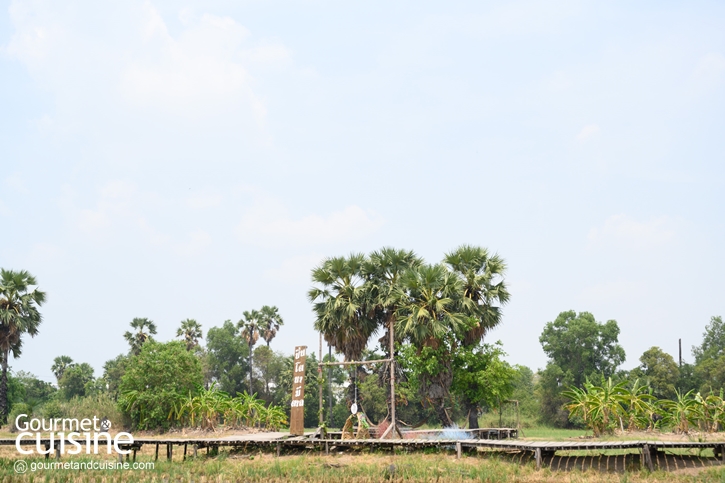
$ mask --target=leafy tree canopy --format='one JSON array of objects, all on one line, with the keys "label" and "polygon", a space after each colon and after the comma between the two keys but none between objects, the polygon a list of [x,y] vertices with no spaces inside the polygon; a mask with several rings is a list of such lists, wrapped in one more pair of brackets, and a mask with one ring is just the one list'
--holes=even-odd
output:
[{"label": "leafy tree canopy", "polygon": [[187,396],[203,383],[202,367],[198,357],[186,349],[186,344],[178,340],[162,344],[152,340],[143,344],[139,354],[130,359],[121,381],[119,404],[129,415],[135,427],[141,429],[167,429],[170,423],[168,417],[177,402],[182,398]]},{"label": "leafy tree canopy", "polygon": [[632,371],[631,377],[636,378],[641,378],[651,387],[653,396],[666,399],[673,398],[675,394],[676,385],[679,379],[680,375],[677,364],[672,356],[666,353],[658,347],[652,347],[643,353],[640,359],[640,365]]},{"label": "leafy tree canopy", "polygon": [[217,381],[221,390],[231,395],[243,392],[247,388],[244,383],[244,379],[249,369],[248,361],[249,349],[248,344],[239,337],[237,327],[229,319],[220,327],[211,327],[207,334],[207,362],[212,380]]},{"label": "leafy tree canopy", "polygon": [[707,359],[716,359],[720,356],[725,354],[725,325],[721,316],[713,316],[707,326],[703,336],[703,343],[699,346],[694,346],[692,352],[695,358],[696,365],[701,363]]},{"label": "leafy tree canopy", "polygon": [[598,374],[608,377],[614,374],[617,368],[625,359],[625,351],[618,343],[618,337],[620,330],[615,320],[610,320],[605,323],[598,323],[590,312],[567,311],[559,314],[555,321],[547,323],[539,339],[544,351],[551,361],[558,366],[574,386],[580,387],[587,377]]}]

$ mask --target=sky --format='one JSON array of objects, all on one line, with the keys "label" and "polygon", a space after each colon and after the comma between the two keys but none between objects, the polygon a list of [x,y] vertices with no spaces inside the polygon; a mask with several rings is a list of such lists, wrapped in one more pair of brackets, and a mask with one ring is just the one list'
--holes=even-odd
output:
[{"label": "sky", "polygon": [[411,249],[433,264],[461,244],[481,245],[505,258],[511,297],[501,325],[487,336],[487,342],[501,340],[510,362],[541,369],[547,362],[538,339],[545,325],[564,310],[589,311],[600,321],[617,320],[627,358],[624,368],[635,367],[642,352],[655,345],[676,357],[679,338],[687,361],[712,315],[725,315],[725,29],[725,3],[716,1],[552,1],[342,2],[323,0],[90,1],[0,0],[0,268],[30,271],[47,294],[39,335],[25,341],[22,356],[10,365],[50,381],[52,360],[62,354],[93,365],[100,377],[103,363],[129,348],[122,336],[135,316],[154,320],[160,341],[172,339],[182,319],[195,318],[206,330],[264,305],[277,305],[285,323],[271,348],[290,354],[296,345],[318,346],[308,292],[311,269],[326,257],[391,247]]}]

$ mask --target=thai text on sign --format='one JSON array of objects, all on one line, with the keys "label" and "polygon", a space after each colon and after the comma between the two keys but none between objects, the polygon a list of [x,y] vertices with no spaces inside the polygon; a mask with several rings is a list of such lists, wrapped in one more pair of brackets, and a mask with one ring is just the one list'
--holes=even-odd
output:
[{"label": "thai text on sign", "polygon": [[305,380],[306,346],[296,346],[294,353],[293,384],[292,391],[290,434],[300,435],[304,434],[304,384]]}]

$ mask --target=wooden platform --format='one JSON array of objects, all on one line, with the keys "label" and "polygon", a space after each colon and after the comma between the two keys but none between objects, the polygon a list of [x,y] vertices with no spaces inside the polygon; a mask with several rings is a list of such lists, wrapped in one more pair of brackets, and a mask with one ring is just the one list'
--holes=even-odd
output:
[{"label": "wooden platform", "polygon": [[[433,433],[429,430],[425,436],[401,439],[339,439],[328,436],[321,438],[308,434],[301,436],[291,436],[287,433],[259,433],[219,438],[165,438],[161,439],[135,438],[133,444],[122,446],[123,450],[132,450],[133,458],[141,447],[150,445],[155,448],[155,459],[159,459],[159,448],[164,447],[168,461],[172,459],[175,447],[182,451],[184,459],[188,456],[197,456],[199,449],[205,449],[208,454],[216,454],[221,446],[238,451],[252,451],[262,449],[274,451],[279,455],[284,451],[316,451],[328,453],[345,449],[372,448],[393,451],[397,449],[413,450],[428,448],[438,448],[442,450],[455,450],[458,457],[465,451],[511,453],[525,453],[527,458],[535,460],[537,468],[549,464],[559,451],[570,455],[574,452],[598,452],[614,450],[639,454],[640,464],[652,470],[656,467],[665,469],[660,460],[667,462],[666,453],[675,450],[697,450],[712,449],[714,457],[697,456],[701,461],[705,458],[708,464],[725,464],[725,435],[722,440],[701,442],[679,441],[595,441],[527,441],[515,439],[444,439],[430,437]],[[16,439],[0,439],[0,445],[16,445]],[[23,439],[20,444],[27,446],[36,444],[36,439]],[[50,447],[51,441],[46,438],[40,441],[47,451]],[[578,454],[582,457],[594,455]],[[473,436],[462,431],[465,436]]]}]

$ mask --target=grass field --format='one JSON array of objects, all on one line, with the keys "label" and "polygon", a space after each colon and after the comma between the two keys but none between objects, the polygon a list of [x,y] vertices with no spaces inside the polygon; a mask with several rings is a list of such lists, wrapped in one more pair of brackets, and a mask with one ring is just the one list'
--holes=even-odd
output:
[{"label": "grass field", "polygon": [[[407,482],[488,482],[493,483],[516,482],[569,483],[680,482],[725,483],[725,468],[690,468],[674,472],[655,472],[639,471],[624,473],[608,473],[596,471],[567,471],[553,472],[546,469],[536,471],[532,462],[516,462],[494,456],[466,456],[458,461],[453,454],[406,454],[398,455],[364,452],[352,454],[347,452],[323,457],[316,453],[276,457],[271,454],[235,454],[222,451],[217,458],[202,457],[173,462],[157,461],[154,469],[136,470],[107,470],[39,469],[20,475],[14,471],[15,458],[0,458],[0,482],[113,482],[128,481],[151,482],[288,482],[336,482],[367,483],[388,481]],[[153,463],[151,452],[142,452],[137,459],[141,463]],[[86,462],[94,460],[68,457],[61,459],[59,463]],[[39,458],[23,460],[29,465],[55,462]]]}]

